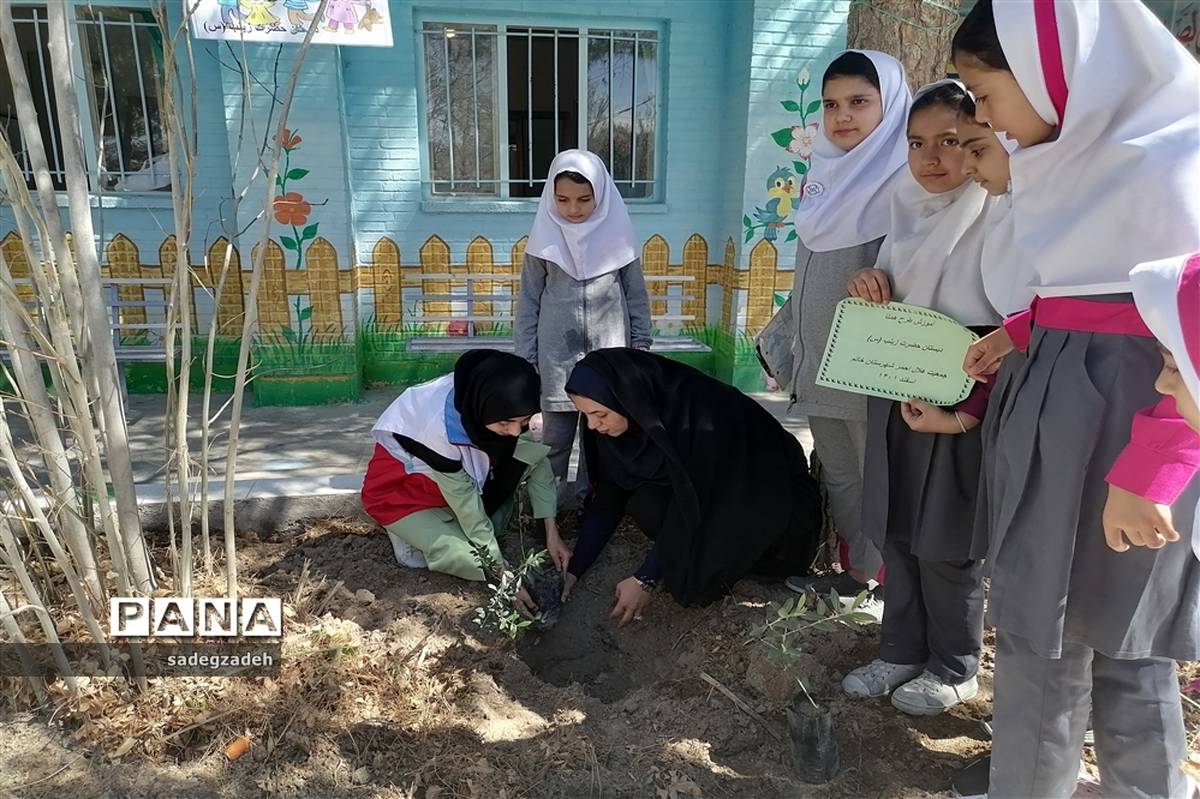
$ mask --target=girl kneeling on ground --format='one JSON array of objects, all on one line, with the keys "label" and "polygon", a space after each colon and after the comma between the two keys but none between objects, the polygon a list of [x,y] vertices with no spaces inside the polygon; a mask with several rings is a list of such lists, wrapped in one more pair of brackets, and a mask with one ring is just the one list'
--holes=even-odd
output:
[{"label": "girl kneeling on ground", "polygon": [[[527,431],[531,417],[539,411],[540,379],[531,364],[516,356],[491,350],[471,350],[460,357],[453,373],[404,391],[383,413],[371,432],[377,444],[364,480],[362,495],[365,511],[388,531],[398,561],[404,566],[424,567],[473,581],[485,579],[475,555],[476,546],[485,548],[496,565],[505,563],[496,540],[510,516],[519,484],[525,478],[534,516],[545,523],[548,548],[556,565],[566,564],[567,551],[556,526],[556,484],[547,459],[548,448],[535,442]],[[528,611],[537,610],[523,588],[516,598]]]}]

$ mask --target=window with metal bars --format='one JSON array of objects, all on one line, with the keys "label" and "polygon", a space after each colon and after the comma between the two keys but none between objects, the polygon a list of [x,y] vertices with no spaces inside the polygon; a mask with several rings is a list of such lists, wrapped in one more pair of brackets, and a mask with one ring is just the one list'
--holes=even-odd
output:
[{"label": "window with metal bars", "polygon": [[661,171],[659,164],[659,31],[520,26],[424,21],[421,32],[426,145],[423,177],[431,196],[530,198],[540,196],[552,158],[561,150],[584,147],[598,154],[608,166],[623,197],[638,200],[658,200]]},{"label": "window with metal bars", "polygon": [[[73,70],[83,77],[84,106],[91,112],[82,116],[92,188],[123,192],[167,191],[171,187],[164,128],[159,101],[164,66],[161,29],[148,8],[97,5],[72,8],[75,23],[70,29]],[[46,5],[14,5],[12,9],[19,50],[28,77],[54,188],[65,189],[65,174],[48,45],[49,34]],[[4,60],[0,60],[0,123],[31,188],[34,178],[25,141],[18,125],[12,84]]]}]

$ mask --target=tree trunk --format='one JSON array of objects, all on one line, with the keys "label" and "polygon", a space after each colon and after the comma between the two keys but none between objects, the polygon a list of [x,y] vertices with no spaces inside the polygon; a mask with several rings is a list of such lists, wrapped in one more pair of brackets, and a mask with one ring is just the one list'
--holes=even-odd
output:
[{"label": "tree trunk", "polygon": [[[77,504],[70,459],[59,430],[49,395],[44,386],[41,368],[33,353],[39,350],[20,326],[20,311],[4,256],[0,252],[0,334],[8,345],[8,353],[22,405],[41,451],[51,489],[52,501],[49,506],[55,525],[62,530],[68,547],[87,587],[90,606],[103,612],[107,593],[102,583],[86,527],[77,513]],[[81,608],[81,612],[88,612],[88,608]]]},{"label": "tree trunk", "polygon": [[48,45],[65,170],[69,217],[76,244],[80,285],[94,375],[99,382],[98,415],[103,417],[106,442],[105,455],[114,492],[119,523],[118,536],[137,590],[148,595],[155,585],[148,550],[142,534],[124,413],[118,387],[119,376],[105,303],[88,189],[88,182],[75,89],[75,78],[70,59],[65,5],[53,3],[48,6]]},{"label": "tree trunk", "polygon": [[[174,227],[176,237],[174,282],[169,307],[165,341],[167,353],[174,353],[178,336],[180,347],[180,368],[177,376],[173,358],[167,358],[168,398],[167,446],[169,467],[166,475],[168,514],[169,522],[171,501],[170,488],[173,471],[179,487],[181,560],[176,574],[177,586],[182,596],[192,596],[193,574],[191,460],[188,440],[189,418],[190,378],[192,354],[191,306],[192,281],[189,250],[191,245],[193,193],[195,173],[194,153],[179,101],[190,96],[194,111],[196,94],[194,80],[189,94],[184,94],[178,68],[175,37],[164,37],[164,63],[170,65],[162,83],[161,103],[167,131]],[[159,13],[159,23],[166,31],[165,14]],[[184,26],[177,35],[188,36],[188,29]]]},{"label": "tree trunk", "polygon": [[938,0],[937,4],[922,0],[870,0],[852,4],[849,14],[847,39],[849,48],[878,50],[893,55],[904,64],[910,87],[915,89],[922,85],[944,78],[950,69],[950,43],[960,20],[957,13],[961,0]]},{"label": "tree trunk", "polygon": [[[288,80],[275,129],[268,148],[268,163],[265,180],[266,194],[258,246],[253,251],[250,287],[245,300],[245,312],[234,389],[231,401],[231,412],[225,469],[223,516],[226,559],[227,596],[238,597],[238,581],[235,545],[235,483],[240,425],[249,365],[250,345],[257,326],[257,298],[262,279],[270,233],[270,211],[274,198],[280,158],[281,140],[296,90],[301,68],[317,28],[314,24],[309,29],[299,49]],[[329,0],[320,0],[314,18],[322,18]]]}]

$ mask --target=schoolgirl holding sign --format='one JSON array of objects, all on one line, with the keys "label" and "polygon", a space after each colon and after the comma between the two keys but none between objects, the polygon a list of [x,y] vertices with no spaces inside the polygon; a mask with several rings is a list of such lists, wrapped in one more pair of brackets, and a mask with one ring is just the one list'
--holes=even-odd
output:
[{"label": "schoolgirl holding sign", "polygon": [[[1030,265],[1037,299],[1031,311],[971,348],[963,367],[983,379],[1014,344],[1029,354],[1001,407],[991,508],[989,617],[997,631],[994,731],[989,797],[1068,797],[1074,789],[1089,706],[1094,714],[1096,747],[1105,796],[1186,797],[1190,791],[1178,766],[1187,751],[1174,660],[1200,656],[1200,562],[1174,531],[1192,524],[1200,446],[1169,398],[1156,406],[1154,383],[1162,364],[1153,338],[1131,300],[1128,274],[1133,265],[1200,250],[1199,66],[1141,3],[1104,0],[980,0],[954,37],[955,66],[976,99],[976,118],[1020,143],[1010,162],[1013,191],[1013,250]],[[1148,546],[1124,552],[1132,542]]]},{"label": "schoolgirl holding sign", "polygon": [[[887,577],[879,659],[848,674],[842,684],[848,694],[862,698],[892,695],[892,705],[907,713],[932,716],[975,696],[983,627],[982,559],[987,540],[973,538],[971,528],[980,462],[979,422],[988,398],[982,383],[962,405],[945,409],[917,400],[899,402],[874,397],[868,398],[868,436],[864,480],[863,524],[883,553]],[[917,91],[907,123],[909,176],[898,186],[891,203],[891,226],[874,268],[860,270],[848,284],[851,296],[884,304],[891,299],[936,310],[984,334],[1000,321],[984,294],[979,263],[988,214],[997,201],[964,174],[957,130],[958,110],[966,91],[955,81],[940,81]]]}]

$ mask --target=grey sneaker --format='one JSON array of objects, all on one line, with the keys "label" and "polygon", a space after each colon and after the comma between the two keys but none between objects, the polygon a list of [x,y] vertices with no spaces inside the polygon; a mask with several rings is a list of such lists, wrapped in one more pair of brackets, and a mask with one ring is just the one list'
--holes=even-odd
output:
[{"label": "grey sneaker", "polygon": [[925,671],[919,676],[896,689],[892,696],[892,705],[907,714],[924,716],[941,714],[950,708],[975,697],[979,689],[977,679],[973,677],[963,683],[955,684],[948,683],[930,672]]},{"label": "grey sneaker", "polygon": [[831,589],[843,597],[853,598],[863,591],[869,588],[868,584],[860,582],[846,572],[820,576],[791,576],[784,581],[787,588],[797,593],[804,593],[811,590],[823,596],[829,595]]},{"label": "grey sneaker", "polygon": [[857,698],[873,698],[885,696],[923,672],[924,668],[923,664],[911,665],[892,664],[876,658],[872,663],[854,670],[843,679],[842,686],[847,695]]}]

